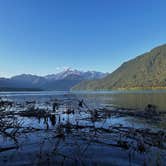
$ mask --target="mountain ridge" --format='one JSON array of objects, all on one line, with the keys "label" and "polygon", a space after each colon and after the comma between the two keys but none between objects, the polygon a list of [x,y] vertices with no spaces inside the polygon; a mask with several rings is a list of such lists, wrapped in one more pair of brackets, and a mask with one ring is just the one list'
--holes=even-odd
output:
[{"label": "mountain ridge", "polygon": [[31,89],[52,90],[70,90],[70,88],[82,81],[84,80],[88,80],[101,78],[105,76],[106,74],[101,72],[91,71],[87,71],[87,72],[76,70],[68,69],[61,72],[54,74],[44,76],[40,76],[31,74],[22,74],[14,76],[10,78],[0,78],[0,90],[3,89],[19,89],[17,88],[24,89]]}]

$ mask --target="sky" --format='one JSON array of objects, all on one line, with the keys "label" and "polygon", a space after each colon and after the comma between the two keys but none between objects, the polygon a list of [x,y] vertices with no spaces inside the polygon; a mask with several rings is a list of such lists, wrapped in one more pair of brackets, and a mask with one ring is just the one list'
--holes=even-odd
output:
[{"label": "sky", "polygon": [[124,62],[152,49],[157,46],[166,43],[166,14],[165,10],[166,4],[166,0],[0,0],[0,77],[8,77],[23,73],[27,73],[40,75],[44,75],[58,72],[64,68],[69,67],[80,70],[93,70],[105,72],[112,72]]}]

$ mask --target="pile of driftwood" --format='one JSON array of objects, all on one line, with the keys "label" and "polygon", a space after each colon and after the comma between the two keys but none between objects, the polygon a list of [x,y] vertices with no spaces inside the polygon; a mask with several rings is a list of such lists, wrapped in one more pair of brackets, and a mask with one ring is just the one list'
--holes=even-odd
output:
[{"label": "pile of driftwood", "polygon": [[13,145],[12,145],[8,147],[1,147],[0,145],[0,152],[6,151],[8,150],[15,149],[19,147],[18,141],[17,137],[18,139],[19,134],[22,124],[22,122],[20,121],[12,115],[13,116],[10,116],[4,112],[3,114],[1,111],[0,120],[0,135],[7,138],[11,139],[13,141]]},{"label": "pile of driftwood", "polygon": [[[120,147],[126,149],[132,148],[140,152],[145,152],[147,147],[151,147],[151,146],[160,148],[166,150],[166,133],[163,131],[155,131],[157,132],[152,131],[149,129],[136,129],[132,127],[116,126],[110,126],[110,128],[106,128],[100,127],[98,128],[94,126],[89,126],[77,125],[68,124],[60,126],[63,128],[71,129],[81,129],[82,136],[83,132],[85,134],[83,128],[84,129],[89,129],[90,132],[95,131],[96,133],[95,137],[94,135],[92,141],[102,144],[103,144],[116,147]],[[104,141],[102,140],[104,133],[110,133],[110,137],[112,134],[111,142],[115,142],[113,143],[107,143],[110,141]],[[91,134],[87,133],[85,138],[85,135],[84,134],[84,139],[86,138],[87,139],[89,138]],[[99,134],[103,133],[102,134],[102,135]],[[135,142],[132,141],[134,140]]]},{"label": "pile of driftwood", "polygon": [[[40,108],[36,105],[37,101],[26,101],[23,105],[24,110],[20,111],[12,111],[8,111],[8,108],[20,105],[10,101],[3,101],[1,98],[0,103],[0,134],[11,139],[14,141],[14,145],[7,147],[0,147],[0,152],[7,150],[10,150],[14,148],[19,148],[19,143],[18,138],[20,134],[28,133],[36,131],[40,131],[44,130],[49,131],[51,130],[55,135],[56,132],[56,138],[62,138],[67,137],[68,133],[73,134],[73,136],[77,136],[81,137],[81,139],[104,145],[118,147],[125,149],[130,149],[141,152],[146,152],[148,147],[157,147],[161,149],[166,149],[166,135],[165,131],[152,131],[149,129],[137,129],[133,127],[125,127],[121,125],[117,126],[110,126],[106,128],[102,127],[96,127],[94,122],[103,121],[112,116],[128,116],[139,117],[147,119],[153,119],[160,120],[161,115],[165,114],[165,112],[158,112],[155,106],[148,104],[143,111],[133,110],[128,110],[120,108],[112,110],[107,108],[93,109],[88,107],[86,103],[82,100],[74,99],[59,100],[55,99],[45,103],[45,108]],[[49,129],[49,126],[45,129],[42,128],[26,127],[23,126],[23,122],[19,120],[19,116],[24,117],[29,117],[44,118],[47,120],[48,116],[55,126],[56,119],[58,119],[55,129]],[[87,116],[86,118],[82,117],[77,121],[74,123],[70,123],[69,117],[66,122],[62,124],[60,118],[60,114],[65,114],[69,116],[72,114],[81,114],[83,111]],[[90,123],[87,125],[80,125],[79,120],[85,120]],[[103,138],[106,133],[110,135],[108,139]]]}]

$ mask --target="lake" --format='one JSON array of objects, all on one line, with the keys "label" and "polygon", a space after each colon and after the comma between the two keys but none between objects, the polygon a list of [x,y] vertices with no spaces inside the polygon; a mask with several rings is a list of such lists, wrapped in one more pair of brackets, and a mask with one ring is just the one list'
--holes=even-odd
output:
[{"label": "lake", "polygon": [[[0,153],[0,165],[81,165],[144,165],[148,164],[152,165],[163,165],[166,161],[165,138],[166,124],[164,115],[160,120],[141,118],[134,116],[124,116],[120,114],[116,114],[117,110],[123,111],[133,109],[133,111],[142,110],[149,104],[156,105],[158,111],[164,112],[166,109],[166,91],[155,90],[151,91],[82,91],[76,92],[54,91],[30,92],[1,92],[0,97],[6,100],[14,101],[14,105],[13,108],[7,108],[8,113],[4,115],[8,118],[14,121],[16,119],[21,122],[21,127],[17,134],[17,140],[0,135],[0,147],[18,144],[18,147],[10,150],[5,151]],[[26,112],[29,109],[36,108],[40,112],[44,110],[52,113],[48,117],[28,116],[22,116],[16,113],[23,110]],[[56,100],[63,102],[56,112],[52,112],[52,106],[51,102]],[[86,108],[77,108],[78,101],[83,100],[86,104]],[[31,102],[35,101],[35,106],[36,107],[28,108],[26,104],[27,101]],[[15,115],[11,112],[16,112]],[[157,142],[162,140],[162,142]]]},{"label": "lake", "polygon": [[63,98],[65,94],[66,95],[70,96],[75,96],[80,99],[80,98],[84,98],[85,100],[94,104],[111,105],[117,107],[129,108],[134,109],[143,109],[148,105],[146,104],[151,104],[156,105],[158,110],[163,111],[161,110],[166,110],[166,90],[145,90],[143,91],[81,91],[75,92],[55,91],[51,91],[31,92],[0,92],[0,96],[7,97],[16,100],[20,100],[31,99],[31,100],[35,99],[40,100],[44,100],[50,98]]}]

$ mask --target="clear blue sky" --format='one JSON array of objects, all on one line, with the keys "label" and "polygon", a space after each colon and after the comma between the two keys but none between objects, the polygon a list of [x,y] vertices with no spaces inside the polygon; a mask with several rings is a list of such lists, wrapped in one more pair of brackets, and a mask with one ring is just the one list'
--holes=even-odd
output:
[{"label": "clear blue sky", "polygon": [[57,68],[70,67],[85,70],[95,70],[107,72],[111,72],[117,68],[122,63],[136,56],[145,52],[158,45],[166,43],[166,0],[0,0],[0,76],[10,76],[22,73],[29,73],[43,75],[56,72]]}]

